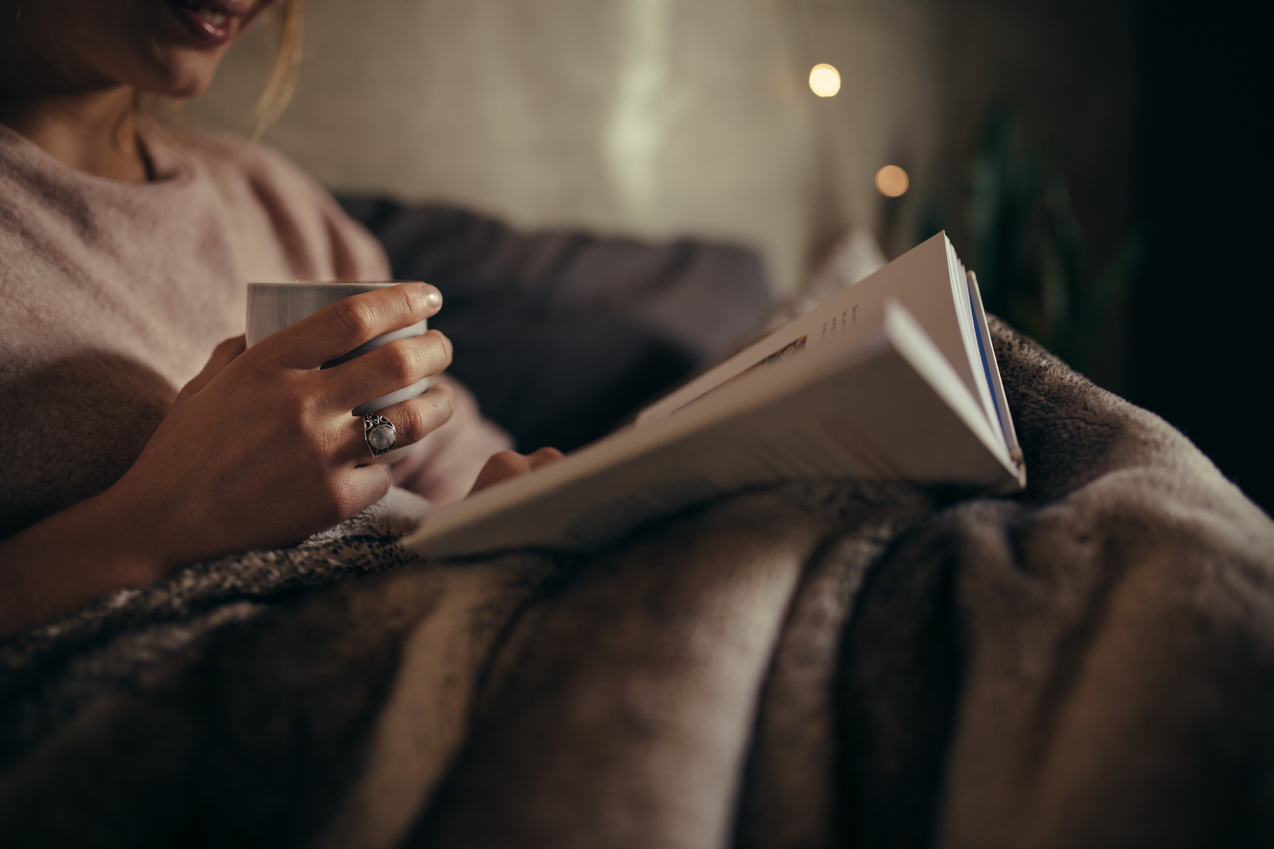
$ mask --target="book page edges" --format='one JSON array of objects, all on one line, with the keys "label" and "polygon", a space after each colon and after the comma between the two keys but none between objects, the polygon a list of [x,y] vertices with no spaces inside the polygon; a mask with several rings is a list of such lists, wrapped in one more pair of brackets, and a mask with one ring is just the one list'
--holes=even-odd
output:
[{"label": "book page edges", "polygon": [[991,388],[998,410],[1001,414],[1000,425],[1002,429],[1005,444],[1010,456],[1019,469],[1019,479],[1024,487],[1026,471],[1024,456],[1017,437],[1011,410],[1008,404],[984,308],[976,275],[973,271],[967,271],[970,289],[974,296],[973,301],[976,307],[977,330],[981,337],[990,368]]},{"label": "book page edges", "polygon": [[[886,305],[885,333],[896,348],[939,394],[950,409],[958,415],[968,428],[1003,467],[1006,474],[1005,480],[993,486],[990,491],[1000,493],[1016,491],[1025,485],[1025,468],[1019,457],[1015,457],[998,430],[998,422],[988,421],[982,405],[972,394],[964,382],[906,309],[895,300]],[[992,374],[999,385],[998,366],[991,360]]]}]

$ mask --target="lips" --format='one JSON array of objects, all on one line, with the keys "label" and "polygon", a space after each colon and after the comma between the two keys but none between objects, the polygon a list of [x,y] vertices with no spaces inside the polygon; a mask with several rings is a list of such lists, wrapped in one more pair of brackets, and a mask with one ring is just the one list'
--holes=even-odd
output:
[{"label": "lips", "polygon": [[197,42],[209,46],[220,46],[232,40],[244,18],[253,10],[254,3],[240,0],[168,0],[171,8]]}]

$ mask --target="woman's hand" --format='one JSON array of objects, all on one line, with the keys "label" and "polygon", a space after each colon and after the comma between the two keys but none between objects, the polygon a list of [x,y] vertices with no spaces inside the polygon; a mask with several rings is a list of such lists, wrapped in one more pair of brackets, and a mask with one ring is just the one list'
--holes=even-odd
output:
[{"label": "woman's hand", "polygon": [[[132,467],[108,490],[0,541],[0,635],[54,617],[109,591],[152,583],[177,566],[238,551],[293,543],[339,522],[379,499],[390,487],[390,469],[370,463],[361,418],[350,414],[354,407],[442,371],[451,362],[451,344],[438,332],[396,341],[333,368],[319,366],[381,334],[413,324],[436,313],[442,302],[436,288],[423,284],[406,284],[355,296],[331,306],[245,350],[242,336],[220,344],[201,373],[183,389]],[[448,420],[452,410],[450,388],[442,383],[421,396],[380,411],[396,426],[399,446],[413,443]]]},{"label": "woman's hand", "polygon": [[[446,369],[451,359],[451,343],[437,331],[391,343],[333,368],[319,366],[381,334],[413,324],[438,312],[442,300],[436,288],[423,284],[408,284],[349,297],[243,351],[242,337],[220,345],[203,371],[186,386],[134,465],[107,494],[115,511],[153,550],[152,557],[167,567],[234,551],[292,543],[347,518],[382,497],[390,486],[390,472],[382,465],[369,465],[361,418],[351,415],[352,408]],[[419,397],[379,411],[396,426],[398,447],[413,443],[444,423],[451,415],[451,389],[440,384]]]},{"label": "woman's hand", "polygon": [[471,495],[507,479],[517,477],[564,458],[562,452],[555,448],[544,447],[529,455],[523,455],[513,451],[502,451],[491,456],[479,474],[469,495]]}]

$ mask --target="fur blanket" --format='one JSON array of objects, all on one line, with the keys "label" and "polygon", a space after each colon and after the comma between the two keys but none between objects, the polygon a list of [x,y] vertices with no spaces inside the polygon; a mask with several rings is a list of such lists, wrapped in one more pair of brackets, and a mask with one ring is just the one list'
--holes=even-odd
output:
[{"label": "fur blanket", "polygon": [[609,847],[1022,846],[1274,845],[1274,526],[1184,438],[1157,418],[1092,385],[999,324],[996,347],[1029,469],[1030,488],[1011,498],[835,481],[806,481],[738,496],[656,524],[613,549],[573,558],[529,554],[466,562],[424,563],[394,544],[421,506],[402,494],[300,547],[198,565],[149,590],[119,593],[71,617],[0,644],[0,832],[5,846],[605,846]]}]

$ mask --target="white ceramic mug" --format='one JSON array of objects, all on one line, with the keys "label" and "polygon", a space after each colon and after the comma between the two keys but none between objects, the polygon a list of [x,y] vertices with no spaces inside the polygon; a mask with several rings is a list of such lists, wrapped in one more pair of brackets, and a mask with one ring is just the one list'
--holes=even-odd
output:
[{"label": "white ceramic mug", "polygon": [[[252,346],[264,338],[289,326],[346,297],[396,285],[403,281],[371,283],[347,282],[249,282],[247,295],[246,345]],[[424,335],[428,323],[423,320],[412,325],[376,337],[335,359],[323,364],[324,368],[334,366],[396,340]],[[427,377],[408,386],[364,403],[351,412],[357,416],[372,413],[422,394],[431,384]],[[390,463],[402,456],[410,448],[404,447],[380,456],[373,462]]]}]

